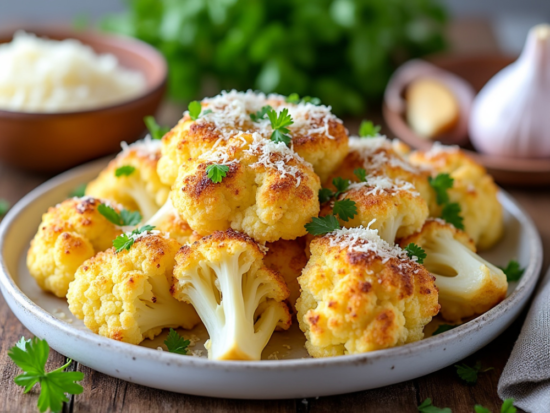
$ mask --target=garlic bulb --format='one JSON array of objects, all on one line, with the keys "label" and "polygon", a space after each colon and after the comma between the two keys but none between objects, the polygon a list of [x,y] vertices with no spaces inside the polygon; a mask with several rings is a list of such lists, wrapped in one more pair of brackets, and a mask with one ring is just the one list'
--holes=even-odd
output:
[{"label": "garlic bulb", "polygon": [[506,157],[537,158],[550,157],[550,25],[544,24],[533,27],[530,31],[524,49],[517,61],[502,70],[487,83],[475,99],[471,114],[469,128],[471,141],[478,151],[489,154]]}]

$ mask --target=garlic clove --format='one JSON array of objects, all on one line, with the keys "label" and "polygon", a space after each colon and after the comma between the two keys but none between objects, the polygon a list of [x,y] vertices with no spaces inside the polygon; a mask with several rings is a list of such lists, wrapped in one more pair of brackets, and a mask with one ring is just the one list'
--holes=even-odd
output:
[{"label": "garlic clove", "polygon": [[[447,129],[443,128],[438,135],[433,137],[447,144],[462,144],[467,142],[468,136],[468,126],[471,106],[475,96],[475,92],[471,85],[463,79],[451,73],[441,69],[427,62],[420,59],[414,59],[401,66],[392,76],[386,89],[384,99],[387,106],[391,110],[405,115],[407,111],[407,102],[404,98],[408,86],[421,79],[430,79],[442,85],[451,92],[455,99],[459,110],[458,118],[451,128]],[[419,119],[417,123],[423,123]]]},{"label": "garlic clove", "polygon": [[486,154],[507,157],[530,158],[541,158],[550,157],[550,25],[544,24],[533,27],[530,31],[524,48],[519,58],[494,76],[481,90],[474,102],[469,128],[471,141],[477,150]]}]

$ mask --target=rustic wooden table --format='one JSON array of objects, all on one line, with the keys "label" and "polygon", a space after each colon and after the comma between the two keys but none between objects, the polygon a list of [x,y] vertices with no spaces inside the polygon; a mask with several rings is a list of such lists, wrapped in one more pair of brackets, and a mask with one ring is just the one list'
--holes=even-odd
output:
[{"label": "rustic wooden table", "polygon": [[[498,380],[521,328],[524,314],[504,333],[486,347],[465,360],[469,365],[481,360],[484,366],[490,366],[495,369],[480,375],[478,383],[474,386],[467,385],[460,381],[452,366],[418,379],[379,389],[338,396],[296,400],[246,401],[218,399],[190,396],[156,390],[115,379],[73,362],[73,368],[85,374],[83,394],[72,397],[64,412],[155,412],[159,411],[182,412],[298,412],[302,413],[341,412],[379,412],[396,413],[417,412],[417,406],[427,397],[431,398],[436,406],[452,408],[453,413],[472,413],[474,404],[480,404],[495,412],[500,411],[501,402],[496,391]],[[0,295],[0,412],[35,412],[38,394],[37,388],[25,395],[12,379],[20,372],[7,356],[7,351],[23,335],[27,337],[32,336],[13,315]],[[531,216],[539,229],[543,241],[545,254],[544,271],[548,268],[550,256],[550,220],[547,215],[550,210],[550,189],[528,189],[506,188]],[[48,176],[22,172],[0,165],[0,198],[6,198],[13,204],[28,192],[46,180]],[[462,28],[452,27],[451,38],[461,38],[466,35],[475,40],[470,43],[469,51],[487,51],[495,48],[495,42],[488,36],[485,23],[469,22]],[[161,123],[170,124],[177,120],[180,110],[167,106],[161,112]],[[52,369],[62,365],[66,358],[53,350],[47,368]],[[193,380],[192,376],[181,380]]]}]

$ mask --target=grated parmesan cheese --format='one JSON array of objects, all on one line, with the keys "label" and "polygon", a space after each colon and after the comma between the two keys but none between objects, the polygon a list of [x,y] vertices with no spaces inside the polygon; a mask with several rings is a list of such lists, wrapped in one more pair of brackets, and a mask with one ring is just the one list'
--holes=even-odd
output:
[{"label": "grated parmesan cheese", "polygon": [[435,141],[429,150],[425,152],[425,156],[427,159],[431,159],[438,156],[442,154],[455,153],[459,151],[459,147],[455,145],[450,146],[448,145],[444,145],[437,141]]},{"label": "grated parmesan cheese", "polygon": [[131,151],[136,151],[137,155],[141,157],[148,157],[151,159],[155,159],[158,154],[160,154],[162,144],[162,140],[152,139],[150,135],[148,135],[143,139],[139,140],[131,144],[130,145],[123,141],[121,144],[122,152],[118,156],[124,155]]},{"label": "grated parmesan cheese", "polygon": [[394,195],[401,191],[409,192],[411,194],[416,197],[421,195],[420,194],[412,183],[399,179],[391,179],[390,177],[383,175],[369,175],[367,178],[367,182],[351,183],[345,192],[362,188],[368,188],[366,195],[380,195],[385,192]]},{"label": "grated parmesan cheese", "polygon": [[349,142],[350,151],[357,151],[364,160],[364,168],[368,171],[379,171],[386,165],[399,168],[409,172],[417,174],[419,170],[406,161],[401,156],[394,152],[391,141],[384,136],[380,136],[372,138],[366,138],[350,137]]},{"label": "grated parmesan cheese", "polygon": [[406,252],[396,245],[394,247],[379,237],[378,230],[369,229],[376,220],[372,220],[366,228],[362,226],[354,228],[344,228],[333,231],[329,234],[330,246],[333,247],[337,246],[342,249],[346,249],[351,252],[369,253],[370,252],[374,253],[381,258],[384,264],[392,258],[400,260],[403,263],[410,263],[412,260],[408,256]]}]

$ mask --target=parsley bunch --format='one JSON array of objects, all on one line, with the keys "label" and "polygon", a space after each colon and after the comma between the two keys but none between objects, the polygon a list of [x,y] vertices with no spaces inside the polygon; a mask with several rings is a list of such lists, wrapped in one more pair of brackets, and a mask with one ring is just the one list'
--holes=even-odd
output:
[{"label": "parsley bunch", "polygon": [[135,236],[144,233],[152,231],[156,226],[146,225],[139,228],[133,230],[129,235],[125,233],[119,236],[113,240],[113,247],[115,247],[115,253],[119,253],[123,250],[129,250],[133,245],[135,241]]},{"label": "parsley bunch", "polygon": [[53,371],[45,372],[45,366],[49,355],[50,349],[47,341],[36,338],[26,340],[23,336],[21,339],[8,351],[8,355],[18,367],[22,369],[24,373],[17,376],[14,380],[16,384],[25,388],[24,393],[28,393],[38,382],[40,385],[40,394],[37,405],[40,412],[45,412],[48,408],[53,412],[60,412],[64,402],[68,402],[69,400],[66,394],[81,394],[83,390],[82,386],[76,383],[84,378],[83,372],[68,372],[64,371],[73,361],[69,359],[66,364]]},{"label": "parsley bunch", "polygon": [[97,209],[99,213],[112,223],[119,226],[133,226],[138,224],[142,219],[141,214],[137,211],[129,211],[124,209],[119,213],[111,207],[104,204],[100,204]]},{"label": "parsley bunch", "polygon": [[457,229],[464,230],[463,218],[460,214],[461,212],[461,208],[459,204],[455,202],[451,204],[447,190],[454,186],[454,180],[448,173],[440,173],[435,178],[431,177],[428,178],[429,183],[435,192],[437,204],[442,206],[441,218],[448,223],[449,223],[456,227]]},{"label": "parsley bunch", "polygon": [[273,109],[268,109],[266,112],[271,124],[273,131],[270,139],[277,143],[284,142],[287,147],[290,147],[291,138],[289,134],[290,130],[286,127],[293,124],[294,122],[291,116],[288,112],[288,108],[284,108],[279,114]]}]

